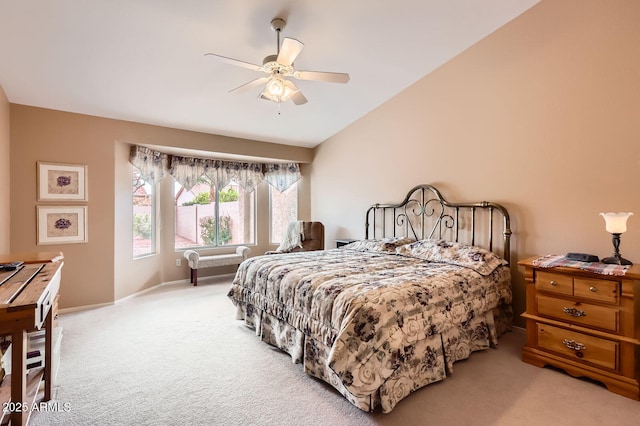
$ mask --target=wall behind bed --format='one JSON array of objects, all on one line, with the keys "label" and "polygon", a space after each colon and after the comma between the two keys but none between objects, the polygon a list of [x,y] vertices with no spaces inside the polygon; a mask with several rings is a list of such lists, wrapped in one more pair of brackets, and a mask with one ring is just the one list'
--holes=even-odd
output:
[{"label": "wall behind bed", "polygon": [[[622,237],[621,254],[640,264],[640,29],[640,2],[633,0],[606,2],[595,0],[558,0],[543,1],[317,147],[311,171],[312,219],[325,222],[327,246],[334,246],[334,239],[347,237],[364,238],[364,212],[372,202],[399,202],[411,187],[422,182],[436,185],[450,201],[496,201],[510,209],[514,233],[512,241],[512,263],[533,255],[574,251],[589,252],[604,258],[612,253],[611,240],[599,211],[633,211],[637,216],[629,218],[628,231]],[[523,270],[513,265],[516,313],[525,311]]]}]

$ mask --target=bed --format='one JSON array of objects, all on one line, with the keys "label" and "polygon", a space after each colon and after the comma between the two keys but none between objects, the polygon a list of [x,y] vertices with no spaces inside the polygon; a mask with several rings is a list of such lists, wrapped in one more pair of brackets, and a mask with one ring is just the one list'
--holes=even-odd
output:
[{"label": "bed", "polygon": [[382,412],[390,412],[400,400],[424,386],[444,379],[453,372],[455,362],[469,357],[472,352],[496,346],[500,335],[510,328],[513,315],[511,307],[510,242],[511,231],[508,211],[497,202],[453,203],[446,200],[436,187],[429,185],[419,185],[410,190],[402,202],[395,204],[374,204],[366,212],[365,239],[335,249],[251,257],[240,264],[228,295],[237,308],[237,318],[251,327],[262,340],[288,353],[294,362],[302,364],[305,372],[330,384],[354,405],[365,411],[373,411],[379,406]]}]

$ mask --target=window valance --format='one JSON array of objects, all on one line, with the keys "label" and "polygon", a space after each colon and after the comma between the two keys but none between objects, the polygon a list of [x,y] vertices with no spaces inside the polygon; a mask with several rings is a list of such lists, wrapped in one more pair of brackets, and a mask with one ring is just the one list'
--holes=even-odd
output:
[{"label": "window valance", "polygon": [[295,163],[260,163],[229,161],[223,160],[169,155],[140,146],[131,146],[130,162],[141,170],[142,177],[151,182],[159,182],[167,173],[172,175],[179,183],[189,190],[195,185],[200,177],[206,176],[220,189],[225,187],[233,181],[243,187],[246,191],[251,192],[264,179],[281,193],[301,178],[299,164]]},{"label": "window valance", "polygon": [[204,175],[205,170],[207,167],[207,159],[202,159],[190,157],[172,156],[171,159],[171,165],[168,172],[187,190],[190,190],[197,182],[200,177]]},{"label": "window valance", "polygon": [[298,181],[301,177],[300,169],[298,163],[287,163],[283,164],[265,164],[265,178],[267,182],[279,191],[282,192],[289,188],[293,184]]},{"label": "window valance", "polygon": [[220,189],[225,187],[233,181],[237,183],[249,192],[253,191],[258,184],[262,181],[264,177],[261,164],[244,162],[239,162],[209,159],[200,159],[191,157],[173,156],[171,159],[171,166],[168,172],[189,191],[196,183],[201,176],[207,176],[215,186]]},{"label": "window valance", "polygon": [[167,175],[169,164],[169,155],[144,147],[138,146],[132,146],[130,153],[130,162],[140,170],[142,178],[146,181],[154,182],[158,182]]}]

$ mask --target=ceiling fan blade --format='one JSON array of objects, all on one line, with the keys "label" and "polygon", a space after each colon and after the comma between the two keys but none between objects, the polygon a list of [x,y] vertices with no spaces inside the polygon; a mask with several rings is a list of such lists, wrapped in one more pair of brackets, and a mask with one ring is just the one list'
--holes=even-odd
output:
[{"label": "ceiling fan blade", "polygon": [[292,74],[296,79],[303,80],[308,80],[328,82],[339,83],[347,83],[350,79],[349,74],[345,73],[324,72],[314,71],[296,71]]},{"label": "ceiling fan blade", "polygon": [[263,70],[262,66],[242,61],[236,59],[230,58],[212,53],[206,53],[205,56],[213,56],[221,61],[229,64],[246,68],[251,69],[257,71],[261,71]]},{"label": "ceiling fan blade", "polygon": [[298,90],[298,91],[293,94],[290,98],[294,103],[296,105],[301,105],[307,103],[307,100],[303,94]]},{"label": "ceiling fan blade", "polygon": [[281,48],[277,57],[277,62],[283,65],[289,66],[293,63],[301,51],[304,46],[304,44],[299,41],[295,39],[289,38],[284,38]]},{"label": "ceiling fan blade", "polygon": [[245,92],[250,89],[258,86],[265,83],[269,80],[269,77],[261,77],[255,79],[236,88],[229,91],[229,93],[235,93],[237,94]]},{"label": "ceiling fan blade", "polygon": [[288,89],[288,95],[287,99],[291,99],[296,105],[301,105],[307,102],[307,100],[293,82],[289,80],[285,80],[285,85]]}]

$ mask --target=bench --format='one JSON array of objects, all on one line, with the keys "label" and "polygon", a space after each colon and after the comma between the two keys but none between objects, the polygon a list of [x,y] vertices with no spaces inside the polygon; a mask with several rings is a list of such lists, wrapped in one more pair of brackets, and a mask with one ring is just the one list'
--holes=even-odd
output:
[{"label": "bench", "polygon": [[191,269],[191,282],[195,286],[197,286],[197,273],[199,268],[213,267],[231,265],[239,265],[243,260],[247,259],[251,250],[245,246],[240,246],[236,248],[236,252],[231,254],[212,255],[202,256],[197,252],[193,250],[186,250],[183,255],[188,261],[189,266]]}]

